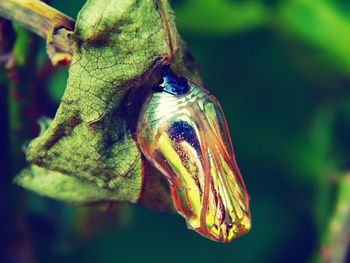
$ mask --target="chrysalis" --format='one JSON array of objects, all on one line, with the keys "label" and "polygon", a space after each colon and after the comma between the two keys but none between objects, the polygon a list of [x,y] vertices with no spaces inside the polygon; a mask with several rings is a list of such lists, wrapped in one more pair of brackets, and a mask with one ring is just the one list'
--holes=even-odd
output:
[{"label": "chrysalis", "polygon": [[250,230],[251,226],[251,220],[249,206],[249,197],[235,159],[229,132],[223,112],[216,98],[208,93],[204,88],[190,80],[176,75],[167,69],[160,82],[155,88],[145,103],[139,117],[137,131],[137,138],[139,146],[146,157],[167,179],[170,185],[172,198],[177,211],[186,219],[188,227],[209,238],[221,242],[229,242]]}]

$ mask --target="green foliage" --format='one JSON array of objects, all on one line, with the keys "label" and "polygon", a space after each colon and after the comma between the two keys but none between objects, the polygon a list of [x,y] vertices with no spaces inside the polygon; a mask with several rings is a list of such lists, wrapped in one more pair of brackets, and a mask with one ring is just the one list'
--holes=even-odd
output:
[{"label": "green foliage", "polygon": [[178,26],[187,32],[191,33],[214,34],[214,35],[221,34],[230,34],[233,32],[238,32],[260,26],[264,25],[267,21],[268,15],[268,10],[261,1],[254,1],[238,2],[223,0],[193,0],[191,1],[187,1],[177,9]]},{"label": "green foliage", "polygon": [[[326,246],[333,242],[335,233],[329,225],[340,218],[342,228],[346,220],[336,207],[348,199],[349,189],[342,183],[350,162],[349,68],[350,46],[349,42],[350,20],[348,1],[295,0],[275,1],[206,0],[174,1],[178,25],[200,66],[207,88],[216,95],[222,105],[231,129],[237,160],[252,198],[253,227],[250,234],[226,246],[221,246],[197,236],[186,229],[182,218],[162,213],[154,213],[141,207],[128,207],[135,215],[128,220],[128,228],[100,230],[91,239],[83,240],[77,226],[91,230],[101,222],[86,215],[84,219],[92,221],[87,227],[83,225],[75,209],[47,199],[39,199],[26,191],[27,198],[13,197],[9,202],[14,209],[30,218],[40,218],[40,224],[29,225],[36,257],[43,262],[84,261],[88,262],[101,261],[135,262],[144,261],[146,255],[154,262],[178,262],[182,261],[201,262],[320,262],[324,255],[320,253],[322,244]],[[145,58],[138,47],[140,32],[135,33],[135,25],[128,20],[132,15],[131,0],[120,7],[131,8],[124,18],[118,17],[121,27],[111,28],[102,22],[96,26],[98,41],[93,41],[95,31],[90,25],[99,18],[109,19],[114,10],[107,8],[105,15],[99,16],[97,12],[91,12],[84,20],[78,20],[81,30],[76,40],[87,40],[77,47],[65,94],[52,126],[30,145],[28,152],[32,164],[17,179],[18,183],[41,194],[69,202],[82,204],[104,200],[138,200],[141,181],[140,164],[131,165],[132,160],[139,160],[139,154],[129,130],[124,131],[126,112],[121,109],[126,94],[145,80],[150,65],[139,61]],[[53,0],[53,5],[74,18],[84,1],[72,1]],[[154,49],[145,60],[150,61],[158,57],[160,48],[163,57],[165,52],[164,38],[160,33],[151,46],[148,39],[143,39],[145,47]],[[65,88],[66,79],[54,75],[48,87],[57,104]],[[112,137],[116,156],[106,154],[105,143]],[[43,230],[42,220],[60,234]],[[107,53],[112,60],[109,64],[97,56]],[[125,167],[117,167],[126,156],[131,159],[125,163]],[[76,154],[79,148],[92,162]],[[104,77],[102,66],[107,73],[108,82],[98,81]],[[22,117],[14,116],[9,121],[24,122]],[[102,215],[112,221],[118,218],[107,213]],[[105,1],[94,1],[98,11]],[[127,72],[128,76],[120,76],[119,67]],[[160,188],[156,182],[150,190],[154,192]],[[162,198],[156,197],[152,202],[161,204]],[[148,1],[138,1],[143,9]],[[136,18],[147,24],[147,17]],[[102,45],[104,53],[94,49]],[[122,177],[130,169],[135,172]],[[124,149],[123,154],[119,156],[118,149]],[[18,217],[5,213],[10,219]],[[62,222],[68,213],[70,219]],[[87,4],[82,12],[89,11]],[[27,207],[20,202],[26,199]],[[154,44],[161,40],[161,47]],[[94,72],[91,76],[84,69]],[[10,190],[17,187],[6,185]],[[134,51],[138,61],[133,60]],[[120,148],[125,142],[128,147]]]},{"label": "green foliage", "polygon": [[279,12],[283,27],[287,28],[299,38],[313,45],[321,50],[327,58],[348,74],[350,73],[350,59],[348,55],[350,50],[350,37],[349,33],[350,29],[350,21],[331,1],[309,0],[298,0],[296,1],[287,1],[281,4]]}]

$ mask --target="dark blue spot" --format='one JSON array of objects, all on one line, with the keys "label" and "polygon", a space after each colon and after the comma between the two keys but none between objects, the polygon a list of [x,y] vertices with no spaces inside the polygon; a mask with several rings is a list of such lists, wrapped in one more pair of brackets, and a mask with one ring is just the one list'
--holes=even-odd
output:
[{"label": "dark blue spot", "polygon": [[189,90],[189,86],[188,82],[186,78],[177,76],[168,68],[166,68],[165,70],[164,68],[164,73],[162,78],[156,88],[156,90],[162,91],[177,96],[186,94]]}]

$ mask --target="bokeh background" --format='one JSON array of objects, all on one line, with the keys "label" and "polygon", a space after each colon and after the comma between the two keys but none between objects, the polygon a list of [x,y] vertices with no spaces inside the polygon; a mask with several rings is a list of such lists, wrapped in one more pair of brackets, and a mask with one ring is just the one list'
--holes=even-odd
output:
[{"label": "bokeh background", "polygon": [[[25,164],[20,145],[37,134],[28,131],[13,144],[11,127],[22,120],[16,114],[16,107],[11,104],[11,90],[0,89],[1,126],[0,223],[0,262],[236,262],[319,262],[327,253],[331,233],[329,227],[339,202],[339,186],[345,177],[350,165],[350,19],[350,2],[345,0],[178,0],[173,0],[172,4],[177,15],[178,29],[188,44],[198,62],[206,86],[221,102],[229,124],[238,162],[251,197],[251,208],[253,227],[250,233],[229,244],[220,244],[206,239],[187,229],[183,218],[176,214],[155,212],[137,205],[124,205],[111,212],[103,212],[92,209],[79,208],[38,196],[11,183],[13,178]],[[43,75],[42,82],[31,85],[32,90],[22,92],[32,98],[36,93],[36,110],[31,116],[53,116],[64,90],[68,73],[66,68],[53,69],[46,63],[45,44],[43,40],[35,40],[39,55],[35,63]],[[63,12],[75,18],[84,1],[52,0],[51,4]],[[0,72],[0,86],[4,86],[4,74]],[[10,158],[10,152],[17,152],[17,159]],[[350,219],[345,217],[343,221],[345,227]],[[29,117],[22,124],[32,121]]]}]

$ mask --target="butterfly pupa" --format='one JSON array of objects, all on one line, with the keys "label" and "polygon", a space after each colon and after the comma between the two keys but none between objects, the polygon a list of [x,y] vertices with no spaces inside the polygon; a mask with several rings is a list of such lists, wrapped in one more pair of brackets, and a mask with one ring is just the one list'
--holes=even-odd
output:
[{"label": "butterfly pupa", "polygon": [[137,127],[137,142],[144,155],[167,179],[169,183],[173,202],[177,210],[186,220],[188,227],[206,237],[219,242],[229,242],[250,230],[251,226],[251,219],[249,207],[250,199],[236,162],[226,120],[219,103],[215,97],[198,84],[186,78],[176,75],[169,68],[163,75],[159,83],[145,101],[140,114]]}]

